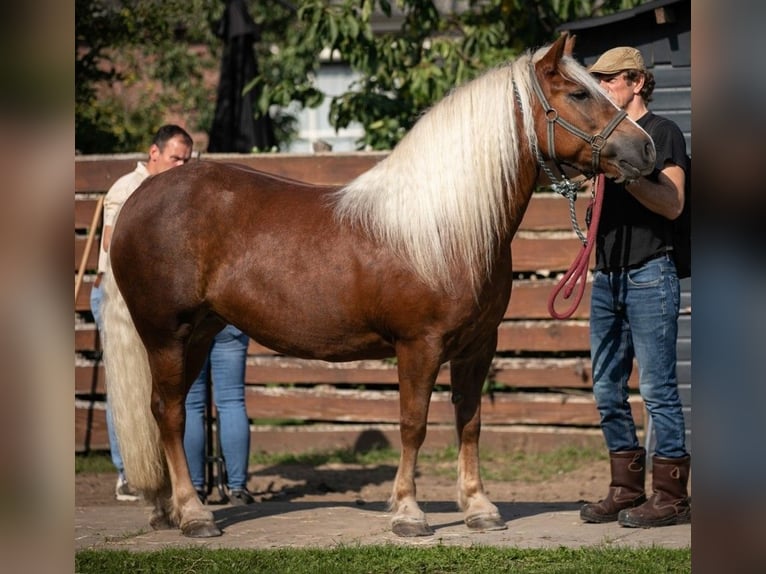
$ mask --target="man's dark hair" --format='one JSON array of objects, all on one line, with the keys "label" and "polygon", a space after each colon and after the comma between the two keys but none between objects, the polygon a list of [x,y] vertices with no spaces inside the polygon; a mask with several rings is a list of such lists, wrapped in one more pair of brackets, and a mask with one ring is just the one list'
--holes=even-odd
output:
[{"label": "man's dark hair", "polygon": [[627,80],[633,83],[637,82],[642,74],[645,79],[644,84],[640,92],[644,102],[649,103],[652,99],[656,83],[652,72],[648,71],[630,70],[625,70],[625,75]]},{"label": "man's dark hair", "polygon": [[179,136],[183,139],[185,144],[191,148],[193,147],[193,138],[181,127],[174,124],[167,124],[160,127],[152,139],[152,144],[157,146],[162,151],[169,140]]}]

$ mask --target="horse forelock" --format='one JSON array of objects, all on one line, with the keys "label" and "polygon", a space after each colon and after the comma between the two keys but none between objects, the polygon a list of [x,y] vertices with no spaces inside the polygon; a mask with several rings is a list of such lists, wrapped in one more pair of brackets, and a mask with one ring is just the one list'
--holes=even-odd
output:
[{"label": "horse forelock", "polygon": [[[526,54],[513,62],[492,69],[470,82],[455,89],[420,118],[409,132],[384,160],[339,191],[336,197],[336,214],[340,220],[364,228],[375,240],[386,244],[407,260],[422,279],[432,287],[451,290],[455,271],[468,274],[475,290],[490,272],[498,240],[509,230],[515,190],[519,187],[520,158],[525,147],[536,140],[531,112],[528,64],[533,56]],[[517,124],[518,100],[521,100],[522,130]],[[514,96],[514,80],[518,87],[519,97]],[[520,142],[519,131],[527,135]]]},{"label": "horse forelock", "polygon": [[588,70],[571,57],[565,56],[561,58],[560,66],[560,70],[563,75],[573,81],[583,86],[593,95],[600,98],[604,98],[611,103],[616,108],[619,106],[611,102],[597,80],[592,76]]}]

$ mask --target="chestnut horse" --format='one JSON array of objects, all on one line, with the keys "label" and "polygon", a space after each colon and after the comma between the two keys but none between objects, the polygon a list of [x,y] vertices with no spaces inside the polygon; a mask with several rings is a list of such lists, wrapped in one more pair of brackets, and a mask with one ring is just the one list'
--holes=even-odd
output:
[{"label": "chestnut horse", "polygon": [[537,182],[541,155],[592,173],[597,171],[619,180],[635,178],[652,170],[655,153],[650,137],[611,103],[583,67],[571,57],[573,39],[563,36],[550,46],[523,55],[456,89],[425,114],[385,159],[344,187],[317,186],[231,165],[200,160],[147,179],[123,206],[111,243],[111,268],[105,276],[105,354],[108,388],[128,478],[155,505],[150,521],[153,528],[179,527],[185,536],[202,537],[221,535],[212,513],[201,504],[192,485],[183,448],[186,391],[201,369],[213,337],[227,322],[235,325],[261,344],[287,355],[333,362],[396,356],[399,377],[401,453],[390,502],[393,532],[403,537],[433,534],[416,499],[415,470],[418,453],[426,434],[429,401],[440,366],[449,361],[458,444],[457,501],[469,529],[480,531],[507,528],[497,509],[485,494],[479,470],[480,392],[496,349],[497,329],[509,302],[512,278],[511,243]]}]

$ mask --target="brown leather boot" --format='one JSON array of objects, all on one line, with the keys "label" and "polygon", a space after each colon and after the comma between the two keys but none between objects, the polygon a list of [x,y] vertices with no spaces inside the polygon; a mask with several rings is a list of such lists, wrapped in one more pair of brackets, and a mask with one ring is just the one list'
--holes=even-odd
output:
[{"label": "brown leather boot", "polygon": [[618,521],[621,526],[647,528],[687,523],[691,521],[691,510],[687,490],[690,467],[690,455],[678,458],[653,457],[653,494],[646,502],[637,508],[622,510],[619,514]]},{"label": "brown leather boot", "polygon": [[591,523],[598,523],[611,522],[617,520],[619,512],[624,509],[640,505],[646,501],[645,488],[645,472],[646,452],[643,447],[636,450],[610,452],[611,481],[607,497],[597,503],[589,503],[581,508],[580,516],[583,521]]}]

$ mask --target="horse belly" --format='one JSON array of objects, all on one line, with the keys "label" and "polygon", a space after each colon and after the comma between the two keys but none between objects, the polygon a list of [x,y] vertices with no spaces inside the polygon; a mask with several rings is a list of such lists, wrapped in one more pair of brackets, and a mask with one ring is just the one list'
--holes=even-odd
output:
[{"label": "horse belly", "polygon": [[291,307],[283,306],[271,310],[267,313],[259,313],[243,319],[240,315],[239,326],[258,343],[280,353],[299,358],[332,361],[345,361],[388,357],[394,354],[393,345],[380,334],[369,328],[362,328],[357,321],[328,314],[312,312],[304,309],[294,313]]}]

